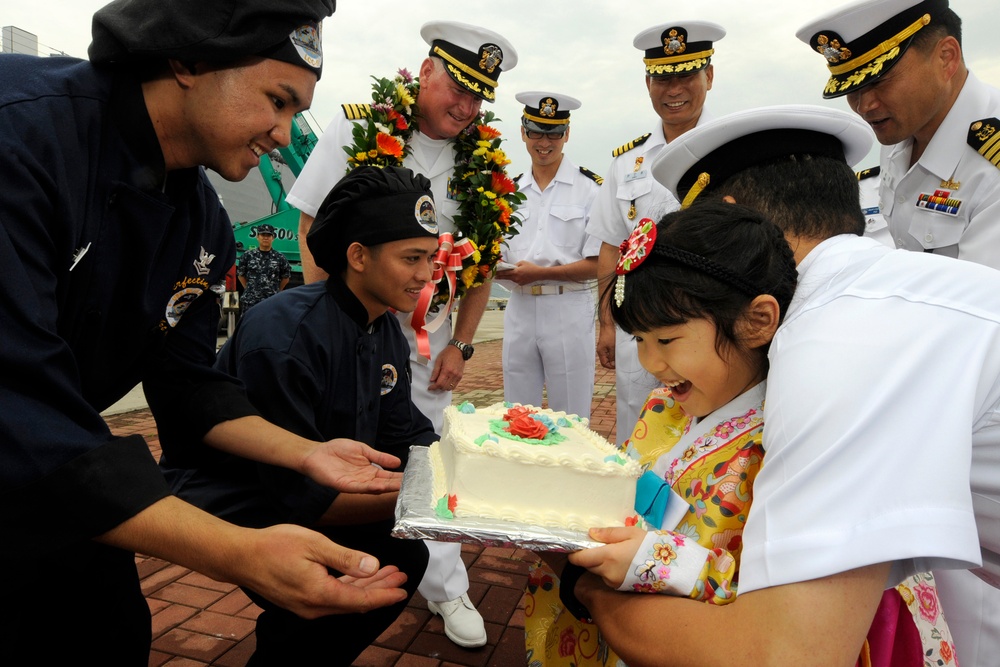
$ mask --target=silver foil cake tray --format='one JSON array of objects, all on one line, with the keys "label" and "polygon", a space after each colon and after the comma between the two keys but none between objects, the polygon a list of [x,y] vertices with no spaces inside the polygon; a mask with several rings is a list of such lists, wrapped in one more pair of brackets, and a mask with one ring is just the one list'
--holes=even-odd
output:
[{"label": "silver foil cake tray", "polygon": [[491,547],[512,547],[535,551],[570,552],[601,546],[585,533],[577,531],[547,528],[501,520],[469,517],[443,518],[437,515],[434,508],[433,483],[428,446],[412,446],[395,509],[395,524],[391,535],[400,538],[465,543]]}]

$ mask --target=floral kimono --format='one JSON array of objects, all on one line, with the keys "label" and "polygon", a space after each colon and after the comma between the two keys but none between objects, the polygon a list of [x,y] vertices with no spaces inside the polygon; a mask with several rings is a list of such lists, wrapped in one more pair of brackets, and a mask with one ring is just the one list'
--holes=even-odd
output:
[{"label": "floral kimono", "polygon": [[[625,451],[664,482],[671,492],[666,511],[644,515],[655,525],[662,516],[668,524],[650,531],[639,549],[620,590],[641,593],[663,593],[724,605],[736,597],[743,528],[752,500],[752,485],[765,456],[762,444],[764,383],[759,384],[708,416],[693,424],[663,388],[650,393]],[[909,665],[957,665],[950,633],[940,613],[931,574],[916,575],[885,594],[857,665],[883,667]],[[596,625],[579,621],[563,608],[558,595],[559,578],[544,562],[530,570],[526,602],[526,647],[529,666],[616,666],[625,665],[602,639]]]}]

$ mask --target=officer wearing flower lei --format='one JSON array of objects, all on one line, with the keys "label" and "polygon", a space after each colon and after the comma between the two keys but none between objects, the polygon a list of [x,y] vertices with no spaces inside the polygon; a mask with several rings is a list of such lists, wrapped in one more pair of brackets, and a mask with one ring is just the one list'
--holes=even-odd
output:
[{"label": "officer wearing flower lei", "polygon": [[[457,160],[453,148],[455,137],[477,119],[483,101],[494,102],[499,75],[515,66],[518,54],[505,38],[490,30],[458,22],[434,21],[424,24],[419,32],[430,47],[429,54],[420,65],[417,126],[407,143],[410,150],[402,165],[431,179],[441,233],[455,233],[454,219],[459,204],[448,185]],[[466,291],[452,327],[451,319],[429,334],[430,359],[419,354],[416,333],[406,314],[399,313],[410,345],[413,401],[441,432],[444,408],[452,402],[452,391],[462,379],[465,362],[473,355],[472,339],[489,299],[490,283]],[[304,277],[307,283],[327,277],[315,263],[303,241],[326,194],[348,170],[348,156],[342,147],[353,145],[354,124],[367,122],[366,104],[344,104],[344,113],[337,116],[323,134],[289,193],[287,201],[301,211],[299,234]],[[468,597],[468,575],[460,555],[460,545],[429,542],[430,562],[419,590],[428,601],[429,609],[443,617],[447,636],[458,645],[468,647],[483,646],[487,639],[483,622]]]},{"label": "officer wearing flower lei", "polygon": [[519,187],[526,195],[525,205],[519,211],[521,226],[518,234],[508,240],[503,259],[511,266],[496,272],[512,292],[504,316],[505,332],[503,351],[504,394],[507,401],[540,406],[544,386],[550,407],[589,419],[595,375],[595,302],[592,289],[596,276],[600,241],[586,234],[586,224],[602,178],[587,169],[574,165],[562,152],[570,134],[570,112],[582,106],[579,100],[561,93],[530,91],[516,94],[516,99],[525,105],[521,121],[521,135],[531,159],[531,170],[518,178]]},{"label": "officer wearing flower lei", "polygon": [[[660,121],[651,131],[615,149],[600,192],[592,210],[586,232],[602,241],[598,265],[598,277],[602,285],[613,277],[621,243],[627,238],[638,221],[647,217],[655,220],[680,206],[678,201],[661,185],[652,179],[649,168],[653,160],[670,141],[710,118],[703,110],[706,94],[711,89],[714,73],[711,57],[714,53],[713,43],[726,36],[725,30],[717,24],[693,20],[660,24],[639,32],[632,44],[644,54],[645,82],[654,109]],[[606,310],[602,305],[597,351],[601,364],[616,371],[617,442],[622,444],[639,418],[641,408],[650,391],[659,383],[639,365],[637,349],[631,337],[617,331]]]}]

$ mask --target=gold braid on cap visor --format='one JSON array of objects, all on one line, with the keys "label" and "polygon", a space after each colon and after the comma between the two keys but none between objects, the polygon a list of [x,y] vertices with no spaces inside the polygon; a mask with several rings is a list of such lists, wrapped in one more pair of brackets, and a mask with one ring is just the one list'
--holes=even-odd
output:
[{"label": "gold braid on cap visor", "polygon": [[832,75],[839,75],[855,69],[860,65],[867,63],[879,56],[888,52],[895,48],[922,28],[929,24],[931,19],[930,14],[924,14],[922,17],[893,37],[882,42],[864,54],[844,64],[828,66]]},{"label": "gold braid on cap visor", "polygon": [[[831,75],[824,89],[824,95],[842,93],[853,87],[861,86],[869,76],[879,76],[886,62],[894,60],[899,57],[900,51],[899,45],[931,21],[930,14],[926,14],[892,38],[881,43],[864,54],[843,64],[829,66]],[[836,77],[855,70],[841,81]],[[864,67],[858,67],[867,63]]]},{"label": "gold braid on cap visor", "polygon": [[486,84],[494,87],[498,87],[498,81],[487,77],[481,73],[469,67],[450,55],[438,46],[435,46],[433,50],[435,54],[441,57],[449,63],[463,72],[473,77]]},{"label": "gold braid on cap visor", "polygon": [[555,125],[564,125],[569,124],[570,120],[569,118],[563,119],[556,119],[544,118],[532,115],[525,111],[522,116],[527,119],[540,124]]},{"label": "gold braid on cap visor", "polygon": [[691,54],[685,54],[681,56],[673,56],[661,58],[643,58],[647,73],[652,75],[681,73],[700,69],[705,66],[708,60],[714,53],[714,48]]}]

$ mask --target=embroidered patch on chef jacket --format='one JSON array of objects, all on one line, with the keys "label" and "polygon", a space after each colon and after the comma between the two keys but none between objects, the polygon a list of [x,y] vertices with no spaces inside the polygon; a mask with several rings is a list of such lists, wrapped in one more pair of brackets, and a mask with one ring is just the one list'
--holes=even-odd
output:
[{"label": "embroidered patch on chef jacket", "polygon": [[384,396],[390,392],[396,385],[398,380],[398,373],[393,364],[383,364],[382,373],[380,395]]},{"label": "embroidered patch on chef jacket", "polygon": [[916,206],[953,216],[958,215],[963,202],[960,200],[951,196],[951,192],[947,190],[936,190],[932,193],[920,193],[916,202]]}]

